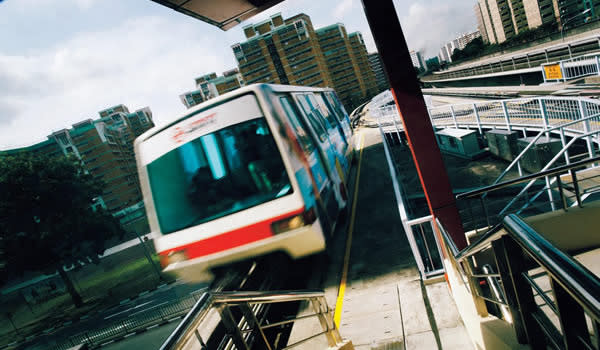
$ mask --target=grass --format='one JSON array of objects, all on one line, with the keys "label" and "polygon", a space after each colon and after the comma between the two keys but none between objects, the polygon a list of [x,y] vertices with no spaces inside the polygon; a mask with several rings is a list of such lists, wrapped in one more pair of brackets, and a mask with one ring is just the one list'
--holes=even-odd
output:
[{"label": "grass", "polygon": [[[0,316],[0,346],[39,332],[45,329],[57,326],[68,320],[75,319],[95,309],[101,309],[117,304],[123,299],[136,297],[141,292],[156,288],[158,284],[174,280],[170,275],[161,274],[163,281],[160,280],[155,270],[139,248],[136,250],[131,249],[123,254],[119,253],[101,260],[100,264],[96,265],[91,264],[68,272],[69,276],[74,283],[76,289],[84,299],[85,305],[80,308],[75,308],[68,293],[61,294],[37,304],[28,304],[21,295],[17,294],[4,298],[0,303],[0,308],[3,312]],[[11,312],[12,320],[18,329],[20,334],[16,334],[5,312]],[[157,257],[153,255],[153,263],[159,266]]]}]

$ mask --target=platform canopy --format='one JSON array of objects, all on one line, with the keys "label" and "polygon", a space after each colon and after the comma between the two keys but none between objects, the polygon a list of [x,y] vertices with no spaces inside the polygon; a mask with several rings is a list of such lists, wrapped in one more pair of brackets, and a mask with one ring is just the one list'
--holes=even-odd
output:
[{"label": "platform canopy", "polygon": [[151,0],[182,13],[218,27],[223,30],[227,30],[235,26],[244,20],[249,18],[283,1],[284,0]]}]

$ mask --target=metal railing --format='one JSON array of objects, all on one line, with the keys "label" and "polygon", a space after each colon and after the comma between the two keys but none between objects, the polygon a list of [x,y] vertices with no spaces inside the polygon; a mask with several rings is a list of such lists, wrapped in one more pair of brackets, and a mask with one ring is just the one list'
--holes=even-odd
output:
[{"label": "metal railing", "polygon": [[[589,155],[595,154],[593,143],[600,144],[599,138],[593,132],[600,130],[600,101],[592,99],[579,97],[537,97],[502,100],[496,100],[473,103],[461,103],[428,108],[430,119],[433,126],[440,128],[464,128],[475,129],[482,133],[484,129],[502,129],[510,131],[537,131],[538,135],[530,143],[527,150],[543,135],[549,136],[553,135],[559,137],[563,148],[567,145],[566,136],[573,137],[585,135]],[[391,104],[391,94],[380,94],[371,103],[371,114],[377,117],[379,124],[385,133],[395,132],[399,133],[403,131],[403,125],[395,105]],[[518,159],[509,166],[517,165]],[[518,156],[519,160],[524,152]]]},{"label": "metal railing", "polygon": [[[502,223],[459,252],[450,237],[438,221],[438,226],[446,244],[448,255],[452,260],[462,278],[466,278],[475,303],[486,302],[500,307],[501,312],[496,315],[510,322],[515,330],[517,340],[523,344],[528,344],[534,349],[547,349],[547,345],[557,349],[600,349],[598,338],[600,319],[600,279],[574,259],[554,246],[536,232],[517,215],[511,214],[504,219]],[[475,255],[491,248],[497,272],[488,264],[484,264],[483,273],[474,273]],[[490,293],[483,293],[479,281],[488,280]],[[588,323],[592,325],[594,337],[589,336]],[[544,290],[548,287],[539,282],[549,283],[550,290]],[[554,317],[559,322],[551,322]],[[543,272],[537,272],[541,268]]]},{"label": "metal railing", "polygon": [[534,49],[525,53],[519,53],[512,55],[507,55],[502,57],[485,59],[469,64],[465,64],[445,71],[435,72],[434,74],[421,78],[425,82],[434,82],[442,80],[462,78],[480,75],[498,73],[524,69],[530,69],[543,70],[540,66],[556,61],[573,58],[574,55],[587,53],[600,49],[600,43],[597,36],[592,36],[575,42],[564,43],[541,49]]},{"label": "metal railing", "polygon": [[[583,194],[589,195],[600,191],[599,187],[590,187],[587,191],[579,184],[583,181],[595,181],[600,175],[592,175],[584,177],[576,174],[584,172],[587,166],[600,162],[600,157],[594,157],[549,169],[545,169],[537,173],[498,183],[475,190],[456,195],[465,229],[477,231],[497,225],[506,214],[515,213],[521,215],[533,215],[556,210],[567,210],[572,204],[583,208]],[[487,195],[500,192],[500,197],[493,200]],[[531,192],[526,191],[537,182],[539,186]],[[548,193],[548,199],[546,200],[540,198],[541,193]],[[564,176],[570,177],[569,182],[560,178]],[[513,188],[517,188],[519,194],[514,194]],[[542,185],[539,185],[540,180],[544,180]],[[524,187],[518,185],[527,183]],[[517,202],[521,206],[514,206]],[[474,210],[473,201],[476,205]]]},{"label": "metal railing", "polygon": [[[600,279],[569,256],[549,243],[520,219],[516,214],[511,214],[501,220],[467,247],[459,252],[440,222],[436,220],[445,244],[445,250],[473,296],[475,304],[492,311],[496,316],[512,323],[520,343],[528,343],[535,349],[545,349],[547,344],[555,348],[600,349],[598,341],[598,325],[600,314]],[[556,176],[562,209],[566,211],[567,207],[560,175],[567,173],[572,176],[575,201],[582,206],[578,192],[576,171],[583,166],[599,161],[600,157],[596,157],[479,189],[458,195],[457,200],[476,198],[491,191],[503,191],[512,186],[545,176]],[[590,337],[586,323],[586,314],[589,324],[593,325],[595,337]],[[541,274],[535,267],[543,269]]]},{"label": "metal railing", "polygon": [[542,71],[544,82],[557,81],[566,81],[588,76],[600,74],[600,54],[596,53],[592,53],[542,65]]},{"label": "metal railing", "polygon": [[163,324],[183,316],[189,311],[200,297],[200,293],[194,292],[186,298],[180,299],[173,303],[137,313],[133,316],[120,319],[117,318],[105,320],[94,329],[84,331],[60,340],[44,339],[45,347],[49,349],[63,350],[70,349],[75,346],[81,344],[85,344],[91,348],[97,347],[112,340],[121,339],[130,334],[138,332],[152,326]]},{"label": "metal railing", "polygon": [[[307,291],[249,292],[231,292],[205,293],[200,300],[196,303],[177,328],[163,344],[160,350],[199,348],[197,349],[229,348],[233,345],[238,349],[250,349],[254,345],[260,344],[266,349],[289,349],[305,343],[320,336],[325,336],[330,347],[338,346],[343,342],[333,320],[333,311],[328,306],[324,296],[324,292],[320,290]],[[269,336],[268,331],[301,320],[316,319],[320,324],[322,332],[308,336],[284,347],[280,344],[275,348],[273,337]],[[275,303],[289,303],[291,302],[306,302],[312,307],[313,313],[305,315],[272,322],[266,318],[266,308]],[[211,346],[207,340],[219,325],[223,325],[226,333],[222,341],[216,346]]]}]

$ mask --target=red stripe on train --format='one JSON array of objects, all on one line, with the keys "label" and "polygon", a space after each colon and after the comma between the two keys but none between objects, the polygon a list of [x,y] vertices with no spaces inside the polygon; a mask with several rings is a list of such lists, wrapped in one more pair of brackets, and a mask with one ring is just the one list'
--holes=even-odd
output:
[{"label": "red stripe on train", "polygon": [[214,236],[209,238],[166,250],[159,253],[161,257],[161,261],[167,257],[169,253],[183,251],[188,259],[193,259],[233,248],[274,236],[270,225],[274,222],[303,213],[304,208],[298,210],[291,212],[256,223]]}]

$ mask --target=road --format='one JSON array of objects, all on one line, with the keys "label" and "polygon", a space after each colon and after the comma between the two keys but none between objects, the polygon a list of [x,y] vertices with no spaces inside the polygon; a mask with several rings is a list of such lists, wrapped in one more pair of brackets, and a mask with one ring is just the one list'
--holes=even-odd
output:
[{"label": "road", "polygon": [[[191,294],[195,292],[199,292],[207,286],[203,284],[187,284],[179,281],[169,285],[165,285],[154,291],[141,295],[137,298],[132,300],[124,300],[118,305],[83,317],[80,321],[46,336],[38,338],[26,345],[25,349],[47,349],[59,346],[72,339],[79,339],[81,334],[88,334],[91,338],[95,332],[113,325],[128,326],[130,320],[143,316],[151,318],[156,315],[164,315],[165,320],[169,320],[169,313],[162,310],[166,307],[170,309],[177,309],[182,307],[181,303],[186,302],[186,306],[194,302],[189,300]],[[167,326],[178,323],[172,322]]]},{"label": "road", "polygon": [[154,328],[138,336],[133,336],[111,344],[102,347],[103,350],[118,350],[141,349],[158,349],[160,346],[175,329],[179,322],[172,322],[161,327]]}]

